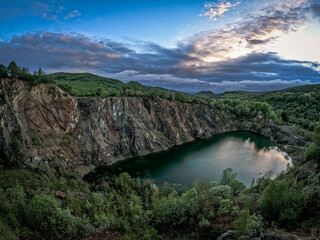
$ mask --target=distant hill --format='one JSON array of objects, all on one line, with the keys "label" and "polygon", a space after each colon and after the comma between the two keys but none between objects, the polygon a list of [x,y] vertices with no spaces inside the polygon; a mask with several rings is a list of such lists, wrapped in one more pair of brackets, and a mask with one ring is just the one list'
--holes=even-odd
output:
[{"label": "distant hill", "polygon": [[199,92],[195,95],[199,95],[211,97],[215,96],[216,94],[211,91],[201,91]]},{"label": "distant hill", "polygon": [[220,99],[233,99],[237,100],[248,99],[249,97],[253,97],[257,96],[261,94],[261,92],[257,92],[241,91],[232,91],[228,92],[229,91],[219,94],[215,94],[214,97]]},{"label": "distant hill", "polygon": [[[125,91],[138,91],[142,92],[157,91],[164,91],[173,92],[175,91],[167,90],[162,88],[145,86],[136,81],[125,83],[119,80],[100,76],[89,73],[73,73],[59,72],[57,73],[49,74],[57,83],[59,87],[75,96],[102,96],[123,95]],[[131,95],[128,92],[124,95]]]},{"label": "distant hill", "polygon": [[244,100],[253,101],[266,102],[271,105],[277,114],[282,117],[283,120],[289,124],[297,125],[301,127],[306,130],[313,131],[315,126],[315,122],[318,122],[320,118],[320,84],[313,84],[311,85],[306,85],[293,87],[285,89],[267,92],[254,92],[240,91],[226,92],[221,94],[217,94],[211,97],[217,99],[221,99],[225,100],[229,99],[236,100]]},{"label": "distant hill", "polygon": [[53,79],[60,88],[73,96],[82,97],[97,97],[120,96],[134,96],[149,97],[154,98],[158,97],[185,102],[200,103],[208,104],[204,96],[193,95],[173,90],[170,90],[158,87],[145,86],[140,83],[136,81],[132,81],[125,83],[119,80],[99,76],[89,73],[71,73],[60,72],[56,73],[50,74],[48,76]]}]

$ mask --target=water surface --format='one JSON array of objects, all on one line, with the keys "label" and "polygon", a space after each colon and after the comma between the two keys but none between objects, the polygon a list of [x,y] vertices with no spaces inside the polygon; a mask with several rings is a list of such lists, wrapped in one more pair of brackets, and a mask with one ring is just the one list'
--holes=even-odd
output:
[{"label": "water surface", "polygon": [[230,167],[237,173],[237,179],[249,186],[253,178],[257,179],[261,177],[269,171],[273,172],[272,177],[274,177],[280,172],[286,169],[288,163],[291,164],[291,160],[281,151],[265,137],[246,131],[239,131],[216,135],[208,139],[204,139],[176,146],[167,151],[156,153],[121,161],[111,166],[98,168],[97,173],[107,175],[116,175],[122,172],[128,172],[132,177],[152,178],[157,183],[169,182],[179,184],[191,185],[196,179],[218,181],[223,170]]}]

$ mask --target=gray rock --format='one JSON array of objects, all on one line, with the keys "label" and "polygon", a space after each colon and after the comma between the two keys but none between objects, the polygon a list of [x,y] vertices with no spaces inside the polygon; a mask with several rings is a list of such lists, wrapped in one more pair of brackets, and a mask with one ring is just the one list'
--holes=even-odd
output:
[{"label": "gray rock", "polygon": [[228,230],[228,231],[220,235],[217,239],[218,240],[231,240],[234,232],[233,230]]}]

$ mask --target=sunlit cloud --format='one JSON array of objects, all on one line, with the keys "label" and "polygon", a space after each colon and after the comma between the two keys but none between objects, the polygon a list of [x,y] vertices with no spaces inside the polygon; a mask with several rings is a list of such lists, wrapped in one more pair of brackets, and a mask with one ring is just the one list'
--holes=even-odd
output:
[{"label": "sunlit cloud", "polygon": [[221,17],[231,8],[236,6],[240,4],[240,1],[236,2],[232,4],[231,2],[227,1],[222,1],[218,3],[205,3],[204,6],[206,9],[206,11],[202,14],[199,15],[202,16],[209,17],[210,21],[211,20],[217,21],[217,17]]},{"label": "sunlit cloud", "polygon": [[272,44],[285,35],[295,32],[308,24],[305,6],[307,0],[289,1],[286,2],[276,1],[270,6],[264,6],[254,13],[250,14],[244,19],[225,26],[219,30],[203,32],[191,38],[190,42],[193,42],[193,52],[191,52],[189,56],[194,59],[192,63],[184,62],[181,66],[188,66],[192,65],[197,66],[201,65],[205,62],[215,62],[224,61],[230,59],[234,59],[255,52],[267,52],[272,51]]}]

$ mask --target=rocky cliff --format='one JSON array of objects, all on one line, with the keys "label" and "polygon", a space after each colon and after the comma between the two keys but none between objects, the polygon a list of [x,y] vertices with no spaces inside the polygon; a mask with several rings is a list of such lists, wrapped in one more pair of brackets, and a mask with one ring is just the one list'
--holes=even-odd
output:
[{"label": "rocky cliff", "polygon": [[48,161],[52,164],[63,164],[69,169],[75,170],[83,174],[99,165],[112,163],[116,161],[130,157],[167,149],[175,145],[203,137],[207,137],[224,132],[238,130],[251,130],[265,135],[275,141],[285,136],[286,143],[294,143],[300,139],[292,133],[292,129],[276,125],[273,121],[265,119],[261,112],[252,118],[241,117],[231,118],[227,111],[204,105],[177,102],[159,98],[154,99],[135,97],[81,98],[73,98],[54,85],[48,84],[41,84],[33,85],[17,79],[2,79],[0,92],[2,100],[0,104],[0,147],[3,158],[12,146],[14,136],[18,137],[22,142],[23,164],[35,167],[42,161]]}]

